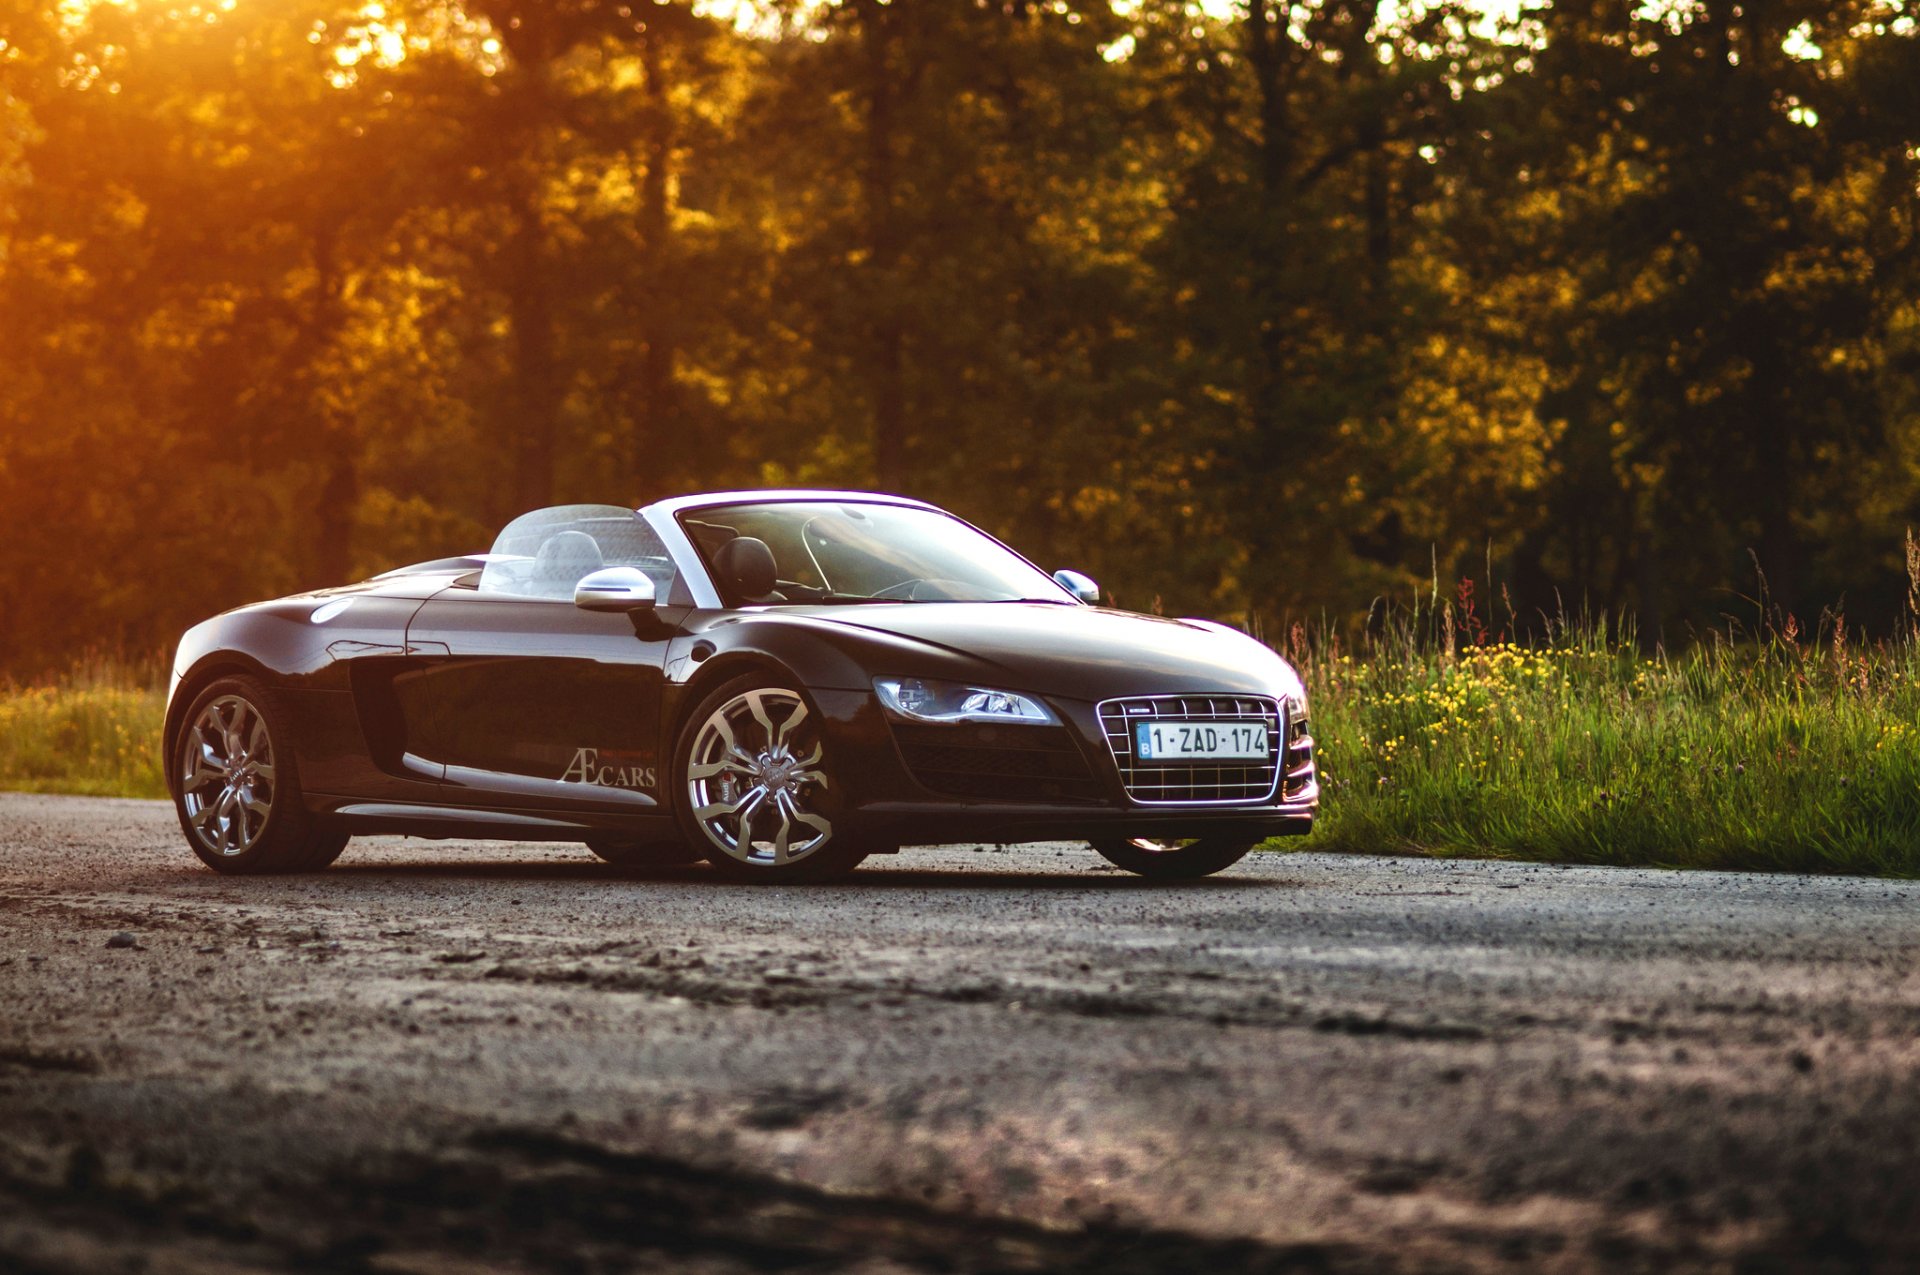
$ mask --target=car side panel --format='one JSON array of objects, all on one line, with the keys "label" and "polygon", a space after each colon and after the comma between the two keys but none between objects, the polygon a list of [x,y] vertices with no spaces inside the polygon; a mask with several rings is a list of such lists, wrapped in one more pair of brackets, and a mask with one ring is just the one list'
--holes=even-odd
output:
[{"label": "car side panel", "polygon": [[418,664],[395,679],[395,692],[410,746],[423,760],[444,765],[443,801],[464,806],[658,812],[662,759],[659,747],[662,669],[673,627],[661,614],[626,615],[585,611],[563,601],[504,597],[453,587],[431,600],[413,617],[407,647]]}]

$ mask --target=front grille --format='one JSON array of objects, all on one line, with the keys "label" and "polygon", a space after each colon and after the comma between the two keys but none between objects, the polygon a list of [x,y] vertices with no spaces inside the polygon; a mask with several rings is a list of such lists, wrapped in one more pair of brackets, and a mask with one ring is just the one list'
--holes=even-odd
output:
[{"label": "front grille", "polygon": [[925,725],[897,723],[892,726],[903,757],[914,778],[929,789],[949,795],[1009,801],[1096,801],[1100,794],[1084,756],[1065,728],[1022,724],[1003,726],[984,724]]},{"label": "front grille", "polygon": [[[1263,697],[1224,695],[1191,695],[1129,698],[1104,702],[1098,707],[1103,729],[1127,793],[1134,801],[1147,804],[1260,803],[1272,799],[1277,783],[1281,720],[1278,701]],[[1261,719],[1267,724],[1269,761],[1186,762],[1163,764],[1135,759],[1133,724],[1144,720],[1209,721]]]}]

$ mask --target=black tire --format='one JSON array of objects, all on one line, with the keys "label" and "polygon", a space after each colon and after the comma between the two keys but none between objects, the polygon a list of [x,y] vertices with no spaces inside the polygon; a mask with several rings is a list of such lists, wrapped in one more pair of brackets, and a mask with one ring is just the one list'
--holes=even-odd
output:
[{"label": "black tire", "polygon": [[1092,843],[1093,849],[1115,866],[1145,877],[1167,880],[1196,879],[1217,873],[1235,864],[1259,844],[1259,839],[1215,836],[1185,841],[1159,841],[1145,838],[1100,840]]},{"label": "black tire", "polygon": [[[766,884],[826,881],[843,877],[878,848],[862,839],[844,804],[844,790],[817,734],[818,714],[804,693],[766,674],[749,674],[721,684],[702,699],[684,723],[675,744],[672,769],[674,806],[689,846],[696,847],[720,875],[732,880]],[[742,740],[743,751],[750,742],[754,758],[786,744],[787,761],[776,761],[774,807],[758,804],[743,833],[731,813],[703,820],[700,813],[767,784],[756,774],[729,772],[694,779],[695,765],[715,765],[710,757],[695,758],[696,749],[708,750],[718,737],[707,730],[723,710],[739,720],[729,728],[738,735],[765,734],[740,702],[756,695],[776,734],[769,739]],[[797,826],[814,832],[794,856],[781,862],[778,847],[792,848],[791,836]],[[775,815],[788,840],[760,837],[768,813]],[[718,827],[731,817],[736,822],[733,835]],[[787,778],[788,769],[802,778]]]},{"label": "black tire", "polygon": [[217,679],[194,695],[168,757],[168,777],[182,831],[195,855],[216,872],[238,875],[319,871],[334,862],[350,838],[342,826],[307,811],[302,798],[292,720],[270,689],[254,676],[238,675]]},{"label": "black tire", "polygon": [[628,868],[647,868],[681,866],[699,862],[704,858],[699,850],[681,839],[636,839],[609,835],[588,838],[585,843],[588,849],[603,861],[616,866]]},{"label": "black tire", "polygon": [[338,859],[350,842],[350,834],[334,822],[311,816],[316,822],[311,836],[309,852],[300,865],[286,870],[298,872],[317,872],[325,869]]}]

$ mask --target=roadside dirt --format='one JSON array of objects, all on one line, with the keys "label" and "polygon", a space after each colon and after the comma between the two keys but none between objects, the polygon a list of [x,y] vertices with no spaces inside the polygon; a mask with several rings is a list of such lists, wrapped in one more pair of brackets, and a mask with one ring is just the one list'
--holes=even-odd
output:
[{"label": "roadside dirt", "polygon": [[827,888],[732,888],[695,869],[626,876],[575,847],[367,841],[321,876],[229,881],[201,869],[158,803],[0,795],[0,1271],[974,1271],[1913,1270],[1920,1261],[1920,884],[1265,854],[1212,881],[1172,887],[1126,878],[1076,846],[908,851]]}]

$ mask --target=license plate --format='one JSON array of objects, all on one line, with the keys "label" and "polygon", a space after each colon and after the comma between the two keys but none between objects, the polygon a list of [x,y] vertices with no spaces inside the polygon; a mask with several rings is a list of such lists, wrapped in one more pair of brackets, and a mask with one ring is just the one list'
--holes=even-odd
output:
[{"label": "license plate", "polygon": [[1137,759],[1158,761],[1263,760],[1270,758],[1267,724],[1258,720],[1238,722],[1135,722],[1135,751]]}]

